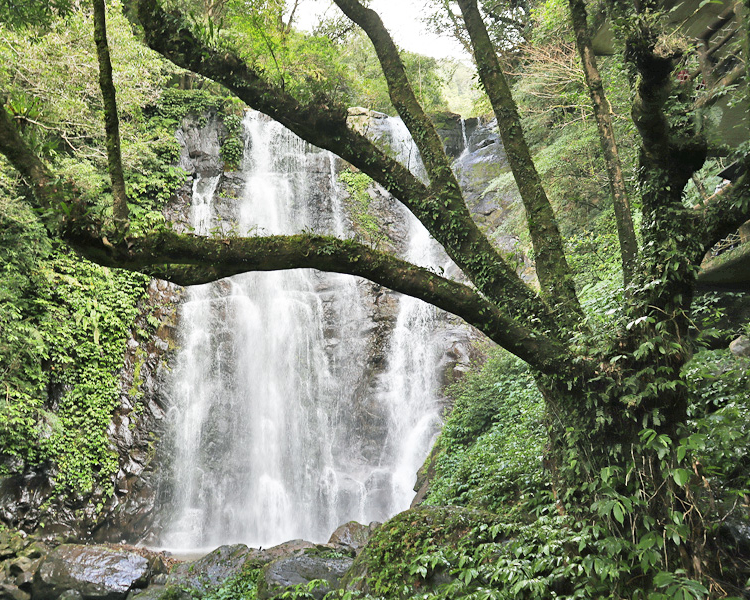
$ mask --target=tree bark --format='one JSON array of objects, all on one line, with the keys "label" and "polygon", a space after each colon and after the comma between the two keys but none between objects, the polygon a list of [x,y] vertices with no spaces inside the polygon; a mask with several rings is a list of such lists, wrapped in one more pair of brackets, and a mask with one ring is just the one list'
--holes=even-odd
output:
[{"label": "tree bark", "polygon": [[487,94],[498,122],[502,142],[526,211],[526,218],[534,251],[536,268],[543,294],[556,304],[564,321],[570,326],[580,321],[581,313],[572,275],[564,253],[562,240],[554,213],[542,184],[524,137],[518,112],[475,0],[458,0],[459,4],[472,44],[482,86]]},{"label": "tree bark", "polygon": [[587,22],[587,13],[584,0],[569,0],[571,18],[576,39],[576,44],[582,63],[586,82],[592,102],[593,109],[606,166],[612,196],[619,241],[624,283],[627,287],[633,277],[638,250],[632,216],[624,179],[622,166],[617,148],[611,116],[611,107],[606,97],[594,54]]},{"label": "tree bark", "polygon": [[106,31],[106,10],[104,0],[93,0],[94,16],[94,35],[99,66],[99,81],[104,103],[105,126],[108,167],[112,185],[113,205],[113,215],[117,229],[127,230],[129,212],[121,156],[118,112],[116,98],[116,92],[112,78],[112,69]]}]

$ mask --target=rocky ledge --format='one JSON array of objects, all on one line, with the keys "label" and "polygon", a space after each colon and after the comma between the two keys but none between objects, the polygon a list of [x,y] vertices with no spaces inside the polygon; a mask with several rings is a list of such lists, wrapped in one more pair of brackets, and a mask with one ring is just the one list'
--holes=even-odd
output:
[{"label": "rocky ledge", "polygon": [[240,544],[222,546],[195,561],[187,562],[176,561],[164,553],[127,545],[91,545],[68,543],[61,539],[46,543],[20,532],[0,531],[0,600],[190,600],[203,597],[243,576],[252,576],[257,584],[259,599],[275,598],[292,586],[325,580],[326,585],[318,585],[311,593],[317,599],[336,587],[379,524],[366,526],[351,521],[336,530],[327,544],[315,544],[302,540],[293,540],[268,549],[256,549]]}]

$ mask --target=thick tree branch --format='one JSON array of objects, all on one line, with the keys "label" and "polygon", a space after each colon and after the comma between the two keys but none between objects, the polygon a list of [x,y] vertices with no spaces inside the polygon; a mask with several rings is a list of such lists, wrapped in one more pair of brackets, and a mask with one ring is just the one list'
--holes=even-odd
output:
[{"label": "thick tree branch", "polygon": [[694,288],[695,266],[705,252],[701,237],[703,226],[697,212],[685,206],[682,200],[683,190],[695,171],[702,166],[706,156],[706,141],[696,134],[690,120],[677,121],[673,127],[666,115],[672,84],[672,70],[675,57],[657,49],[658,35],[648,27],[647,21],[641,20],[629,39],[627,53],[640,75],[632,110],[633,119],[641,138],[638,176],[642,201],[643,267],[640,271],[636,301],[631,307],[633,316],[671,314],[676,335],[686,336],[690,323],[684,316],[689,310]]},{"label": "thick tree branch", "polygon": [[406,75],[406,71],[397,48],[377,13],[361,4],[356,0],[334,0],[337,5],[351,20],[361,27],[373,44],[387,82],[390,98],[394,107],[411,133],[433,186],[437,188],[447,186],[458,187],[440,138],[432,123],[425,113],[414,93]]},{"label": "thick tree branch", "polygon": [[624,282],[626,286],[632,279],[638,250],[629,202],[625,185],[622,166],[615,138],[611,115],[611,107],[606,97],[594,53],[587,21],[587,12],[584,0],[569,0],[572,23],[576,38],[576,44],[582,63],[586,82],[592,102],[594,114],[598,129],[601,146],[604,155],[613,202],[619,240]]},{"label": "thick tree branch", "polygon": [[311,234],[298,235],[219,239],[180,234],[165,231],[129,240],[128,246],[106,246],[95,238],[83,237],[71,240],[73,246],[84,255],[100,264],[146,272],[185,285],[203,283],[245,272],[266,271],[307,268],[360,276],[398,292],[413,296],[454,314],[476,327],[491,339],[543,372],[552,373],[564,368],[564,359],[569,355],[562,344],[538,332],[522,326],[504,314],[472,288],[440,276],[428,270],[353,241]]},{"label": "thick tree branch", "polygon": [[4,107],[5,99],[0,97],[0,151],[20,174],[32,190],[35,196],[44,204],[48,206],[53,205],[53,196],[56,192],[55,178],[46,166],[28,147],[21,137],[10,115]]},{"label": "thick tree branch", "polygon": [[458,0],[459,5],[474,49],[474,55],[482,85],[489,98],[497,119],[503,145],[525,207],[528,226],[535,255],[536,269],[544,295],[562,307],[568,323],[576,322],[581,314],[571,272],[564,254],[562,240],[552,208],[545,192],[526,143],[517,109],[475,0]]},{"label": "thick tree branch", "polygon": [[126,191],[121,156],[118,112],[116,98],[116,92],[112,77],[112,69],[106,31],[106,12],[104,0],[93,0],[94,28],[94,37],[97,49],[97,55],[99,66],[99,82],[104,103],[105,126],[108,167],[112,185],[113,203],[113,214],[116,226],[120,229],[126,230],[129,216]]},{"label": "thick tree branch", "polygon": [[[145,272],[184,284],[204,283],[243,272],[306,268],[358,275],[402,293],[414,296],[459,316],[482,331],[492,339],[544,373],[563,372],[568,352],[564,346],[538,329],[524,325],[470,287],[442,277],[428,270],[353,241],[311,234],[221,239],[181,234],[166,230],[139,237],[111,242],[102,236],[99,224],[89,219],[83,211],[77,211],[78,221],[67,223],[62,232],[63,238],[82,255],[102,265]],[[0,111],[0,150],[24,177],[43,206],[55,209],[60,202],[76,202],[70,190],[56,183],[53,175],[21,139],[7,111],[3,107]]]},{"label": "thick tree branch", "polygon": [[164,13],[157,0],[138,0],[138,16],[146,34],[146,41],[155,50],[179,66],[192,70],[222,84],[250,106],[270,116],[310,143],[333,152],[361,170],[381,185],[403,203],[423,224],[477,288],[491,300],[528,323],[543,322],[545,330],[556,331],[559,327],[549,308],[528,288],[505,262],[474,223],[456,187],[450,183],[439,189],[427,188],[405,167],[384,153],[365,137],[347,126],[345,109],[328,105],[323,101],[303,105],[283,90],[269,84],[234,54],[206,47],[191,33],[178,13]]}]

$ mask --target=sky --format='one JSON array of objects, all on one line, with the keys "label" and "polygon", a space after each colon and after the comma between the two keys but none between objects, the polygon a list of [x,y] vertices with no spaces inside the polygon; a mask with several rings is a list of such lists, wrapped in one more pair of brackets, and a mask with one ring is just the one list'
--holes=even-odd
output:
[{"label": "sky", "polygon": [[[419,0],[371,0],[370,7],[378,12],[397,45],[403,49],[438,58],[468,59],[465,52],[458,42],[447,36],[439,37],[428,30],[421,20],[424,14],[424,2]],[[340,13],[338,8],[329,0],[302,0],[298,9],[299,15],[298,26],[304,29],[311,29],[321,14],[330,17]]]}]

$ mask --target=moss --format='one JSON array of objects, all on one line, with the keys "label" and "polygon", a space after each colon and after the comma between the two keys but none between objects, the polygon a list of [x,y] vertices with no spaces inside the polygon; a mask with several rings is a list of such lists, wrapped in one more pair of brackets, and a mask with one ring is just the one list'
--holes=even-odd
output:
[{"label": "moss", "polygon": [[433,587],[446,581],[445,565],[438,565],[426,571],[420,571],[413,568],[418,558],[447,549],[454,549],[467,543],[467,539],[473,539],[480,524],[493,525],[500,518],[488,512],[457,507],[419,507],[399,514],[377,529],[342,581],[343,585],[348,589],[356,590],[387,598],[407,597],[417,590]]}]

